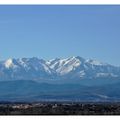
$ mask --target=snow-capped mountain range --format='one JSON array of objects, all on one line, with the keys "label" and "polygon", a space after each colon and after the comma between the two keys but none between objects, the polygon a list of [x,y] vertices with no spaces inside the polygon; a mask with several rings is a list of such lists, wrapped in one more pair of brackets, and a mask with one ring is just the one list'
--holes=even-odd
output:
[{"label": "snow-capped mountain range", "polygon": [[29,80],[27,79],[32,80],[44,81],[57,80],[65,80],[67,79],[72,80],[76,79],[77,80],[85,79],[106,78],[120,78],[120,67],[113,66],[109,64],[100,62],[92,59],[86,60],[83,58],[78,56],[76,57],[71,57],[63,59],[58,58],[50,60],[46,60],[37,58],[38,57],[28,58],[10,59],[3,61],[0,62],[0,80]]},{"label": "snow-capped mountain range", "polygon": [[42,101],[40,100],[47,101],[81,101],[120,101],[120,67],[113,66],[109,64],[100,62],[95,60],[85,60],[84,58],[77,56],[79,57],[72,57],[64,59],[57,58],[55,59],[49,60],[45,60],[34,57],[32,58],[28,58],[10,59],[3,61],[0,62],[0,101]]}]

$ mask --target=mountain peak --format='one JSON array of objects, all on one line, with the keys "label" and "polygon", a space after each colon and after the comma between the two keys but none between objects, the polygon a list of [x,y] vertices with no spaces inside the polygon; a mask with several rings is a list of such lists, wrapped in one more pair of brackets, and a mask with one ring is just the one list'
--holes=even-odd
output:
[{"label": "mountain peak", "polygon": [[13,65],[13,59],[10,58],[6,60],[5,63],[5,67],[8,68],[12,67]]},{"label": "mountain peak", "polygon": [[85,59],[79,56],[76,56],[76,58],[80,60],[82,62],[86,61],[85,60]]},{"label": "mountain peak", "polygon": [[89,60],[86,60],[87,63],[98,66],[101,65],[99,66],[107,65],[108,65],[108,64],[101,62],[97,60],[87,59]]},{"label": "mountain peak", "polygon": [[29,58],[25,58],[13,59],[9,58],[8,60],[0,62],[0,70],[4,76],[0,76],[0,78],[3,77],[4,80],[4,77],[8,76],[7,80],[8,79],[11,78],[18,79],[22,78],[27,79],[48,79],[57,78],[61,79],[61,77],[63,77],[67,79],[80,79],[81,77],[81,76],[85,78],[95,78],[96,76],[99,77],[105,77],[105,75],[109,75],[116,76],[120,77],[120,68],[94,60],[89,59],[87,60],[79,56],[71,56],[73,57],[63,58],[65,59],[59,58],[58,58],[46,61],[47,60],[36,58],[38,57]]}]

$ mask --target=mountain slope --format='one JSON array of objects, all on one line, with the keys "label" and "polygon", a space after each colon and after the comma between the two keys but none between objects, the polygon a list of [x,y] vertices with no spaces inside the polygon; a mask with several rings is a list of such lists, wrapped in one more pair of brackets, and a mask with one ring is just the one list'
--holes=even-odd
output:
[{"label": "mountain slope", "polygon": [[85,80],[106,79],[120,79],[120,67],[116,67],[108,64],[93,60],[86,60],[83,58],[78,56],[76,57],[72,57],[64,59],[60,59],[60,58],[49,60],[47,61],[42,59],[36,58],[25,58],[13,59],[9,59],[5,61],[1,61],[0,64],[0,81],[11,80],[36,80],[40,82],[56,82],[60,83],[61,80],[62,84],[64,82],[70,82]]},{"label": "mountain slope", "polygon": [[120,67],[112,66],[112,65],[93,60],[86,60],[83,58],[78,56],[76,57],[72,57],[64,59],[57,58],[55,59],[49,60],[47,61],[42,59],[36,58],[28,58],[10,59],[3,61],[0,62],[0,101],[39,101],[43,100],[52,101],[103,101],[119,101],[120,99]]},{"label": "mountain slope", "polygon": [[120,99],[120,83],[115,84],[111,84],[107,85],[90,87],[77,84],[58,84],[60,85],[49,84],[39,83],[34,81],[24,80],[19,80],[17,81],[1,81],[0,84],[0,101],[25,101],[29,102],[38,101],[60,101],[82,101],[86,102],[90,101],[94,102],[103,101],[119,101]]}]

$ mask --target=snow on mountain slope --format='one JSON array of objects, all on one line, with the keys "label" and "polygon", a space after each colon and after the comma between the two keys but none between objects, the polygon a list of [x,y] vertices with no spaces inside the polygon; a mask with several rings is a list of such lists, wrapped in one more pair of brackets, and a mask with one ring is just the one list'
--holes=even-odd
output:
[{"label": "snow on mountain slope", "polygon": [[12,68],[21,68],[25,69],[25,71],[33,70],[38,71],[44,71],[48,73],[51,73],[51,69],[50,68],[46,63],[47,62],[41,59],[35,58],[36,57],[32,58],[26,58],[14,59],[10,59],[6,60],[4,64],[6,68],[9,68],[7,69]]},{"label": "snow on mountain slope", "polygon": [[5,63],[5,67],[8,68],[14,66],[13,61],[12,63],[12,59],[8,59]]},{"label": "snow on mountain slope", "polygon": [[63,59],[55,59],[51,61],[47,62],[47,63],[50,67],[51,69],[55,70],[58,74],[63,75],[64,75],[72,71],[73,70],[75,70],[79,65],[80,67],[81,61],[75,57],[69,57],[71,58]]},{"label": "snow on mountain slope", "polygon": [[7,79],[5,80],[12,79],[39,79],[50,76],[50,75],[54,73],[52,69],[47,65],[45,60],[40,59],[36,58],[21,58],[19,59],[9,59],[3,62],[0,62],[0,80],[3,79],[1,80]]},{"label": "snow on mountain slope", "polygon": [[[92,59],[86,60],[83,58],[78,56],[76,57],[72,57],[64,59],[54,59],[47,62],[47,63],[50,67],[52,69],[56,71],[58,75],[63,76],[65,76],[69,78],[69,77],[71,78],[75,77],[73,78],[87,78],[104,77],[110,77],[108,76],[114,77],[118,77],[120,74],[120,69],[119,67],[115,67],[106,63],[103,63],[96,60],[90,60]],[[105,74],[100,74],[100,73],[104,73]]]},{"label": "snow on mountain slope", "polygon": [[47,64],[46,66],[46,61],[42,59],[39,59],[34,57],[34,58],[27,59],[27,58],[18,59],[18,63],[25,68],[26,68],[27,72],[28,71],[31,69],[35,69],[33,70],[40,71],[38,70],[44,71],[48,73],[51,73],[51,70]]},{"label": "snow on mountain slope", "polygon": [[25,58],[13,59],[9,59],[5,61],[1,61],[0,64],[0,80],[2,80],[7,79],[5,80],[12,79],[25,79],[40,80],[47,79],[45,80],[54,79],[64,79],[62,78],[69,79],[73,79],[94,78],[98,78],[105,77],[103,78],[110,77],[120,77],[120,67],[117,67],[104,63],[94,60],[85,60],[84,58],[77,56],[79,57],[70,57],[65,59],[55,58],[57,59],[48,60],[48,61],[34,57],[32,58]]},{"label": "snow on mountain slope", "polygon": [[86,63],[87,63],[98,66],[108,65],[108,64],[100,62],[100,61],[88,59],[87,61],[86,59]]}]

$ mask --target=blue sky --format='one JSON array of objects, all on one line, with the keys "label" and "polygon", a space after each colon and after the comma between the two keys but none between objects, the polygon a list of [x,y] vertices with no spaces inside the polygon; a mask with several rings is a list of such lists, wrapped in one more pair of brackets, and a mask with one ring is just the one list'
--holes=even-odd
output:
[{"label": "blue sky", "polygon": [[91,58],[95,59],[115,65],[120,65],[120,6],[0,6],[0,58],[1,60],[13,57],[15,58],[24,57],[38,57],[46,59],[50,59],[58,57],[62,58],[72,56],[80,56],[86,58]]}]

